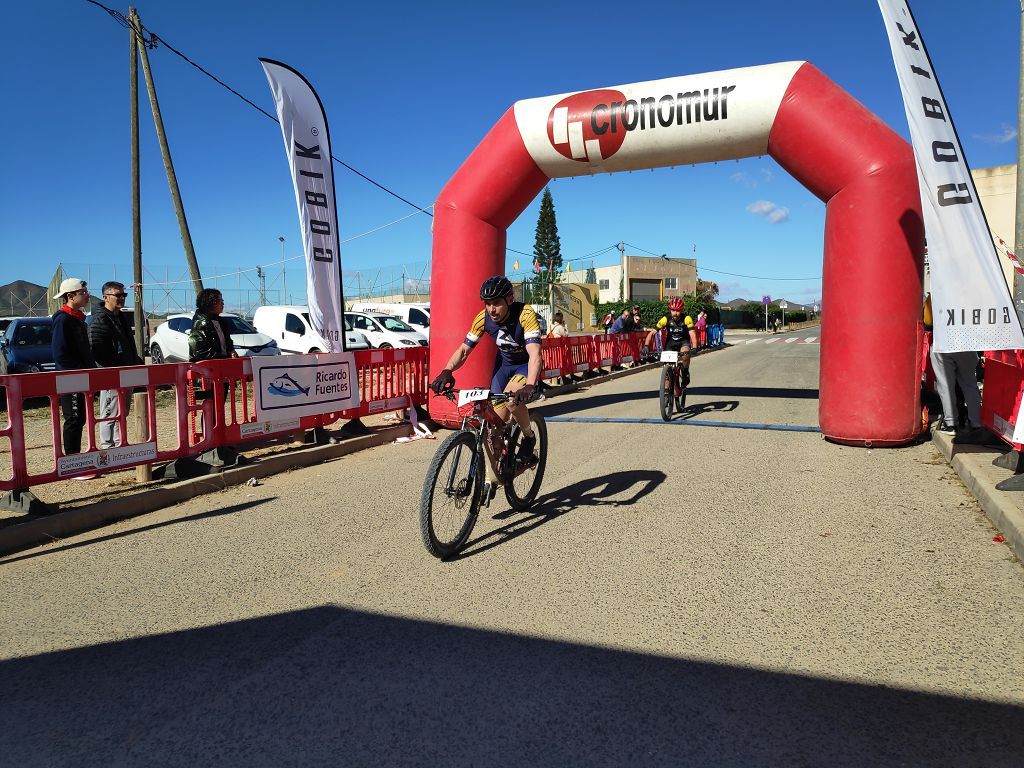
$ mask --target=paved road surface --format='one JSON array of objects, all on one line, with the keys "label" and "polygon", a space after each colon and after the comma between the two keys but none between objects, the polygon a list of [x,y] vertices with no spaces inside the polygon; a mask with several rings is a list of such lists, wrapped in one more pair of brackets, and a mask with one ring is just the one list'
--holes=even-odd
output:
[{"label": "paved road surface", "polygon": [[[760,342],[696,358],[688,413],[677,424],[551,422],[552,453],[542,497],[532,513],[514,514],[498,503],[482,516],[465,557],[446,564],[428,557],[419,542],[416,511],[423,473],[437,442],[387,446],[273,478],[257,488],[239,488],[0,561],[0,752],[10,765],[407,765],[1020,766],[1024,750],[1024,572],[931,444],[875,451],[830,445],[816,433],[707,427],[700,421],[816,426],[818,344]],[[649,370],[547,404],[550,417],[656,417],[656,374]]]}]

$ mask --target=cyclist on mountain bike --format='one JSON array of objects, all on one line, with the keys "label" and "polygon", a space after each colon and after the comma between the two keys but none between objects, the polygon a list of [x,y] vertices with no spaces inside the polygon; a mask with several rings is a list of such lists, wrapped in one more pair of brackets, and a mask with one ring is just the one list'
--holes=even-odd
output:
[{"label": "cyclist on mountain bike", "polygon": [[[654,329],[649,332],[645,341],[645,345],[650,346],[653,336],[662,329],[666,329],[666,339],[664,347],[666,351],[680,351],[677,367],[682,366],[683,376],[683,387],[687,386],[689,382],[690,349],[697,346],[694,320],[688,315],[684,315],[685,309],[684,300],[680,297],[673,297],[669,303],[669,314],[659,319]],[[679,402],[681,390],[677,376],[674,394],[677,402],[677,408],[681,410],[682,406]]]},{"label": "cyclist on mountain bike", "polygon": [[535,393],[542,371],[541,344],[541,331],[537,316],[529,305],[514,301],[512,283],[502,275],[494,275],[482,284],[479,295],[485,307],[475,318],[463,342],[455,351],[445,367],[431,383],[430,387],[435,394],[452,389],[455,383],[453,372],[463,364],[484,333],[492,336],[498,348],[490,387],[491,391],[515,392],[515,396],[507,409],[503,403],[496,405],[494,410],[506,421],[514,417],[522,432],[523,438],[520,443],[517,459],[525,463],[535,461],[536,438],[526,405]]}]

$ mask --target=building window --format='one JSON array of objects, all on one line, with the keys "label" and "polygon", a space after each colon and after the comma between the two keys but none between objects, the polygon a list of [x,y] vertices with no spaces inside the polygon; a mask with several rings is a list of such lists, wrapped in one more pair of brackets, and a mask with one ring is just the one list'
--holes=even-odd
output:
[{"label": "building window", "polygon": [[598,281],[600,290],[608,290],[610,282],[608,279],[603,279]]},{"label": "building window", "polygon": [[664,280],[664,288],[667,290],[675,290],[678,288],[677,283],[677,277],[665,277]]}]

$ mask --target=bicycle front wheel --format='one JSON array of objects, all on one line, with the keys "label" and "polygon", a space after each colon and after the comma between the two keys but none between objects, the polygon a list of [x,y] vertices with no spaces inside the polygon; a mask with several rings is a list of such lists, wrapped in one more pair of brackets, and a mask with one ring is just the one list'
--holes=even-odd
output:
[{"label": "bicycle front wheel", "polygon": [[[534,434],[537,438],[535,451],[538,459],[531,467],[524,469],[510,479],[505,479],[504,488],[506,497],[511,507],[520,512],[530,507],[537,497],[543,478],[547,460],[548,440],[545,420],[541,414],[530,413]],[[512,428],[512,435],[509,449],[512,456],[516,456],[522,436],[521,431],[517,425]]]},{"label": "bicycle front wheel", "polygon": [[420,527],[423,544],[429,553],[439,558],[448,557],[458,552],[468,539],[475,524],[481,503],[483,480],[483,455],[477,451],[477,442],[474,434],[467,431],[457,431],[442,442],[427,471],[420,503]]},{"label": "bicycle front wheel", "polygon": [[672,366],[667,365],[662,367],[659,388],[659,402],[661,415],[664,421],[670,421],[672,416],[674,389],[674,378]]}]

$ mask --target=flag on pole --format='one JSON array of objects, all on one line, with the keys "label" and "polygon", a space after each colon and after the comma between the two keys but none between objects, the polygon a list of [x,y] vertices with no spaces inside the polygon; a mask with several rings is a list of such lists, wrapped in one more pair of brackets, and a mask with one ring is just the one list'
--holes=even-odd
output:
[{"label": "flag on pole", "polygon": [[566,271],[567,273],[571,273],[571,264],[569,264],[567,263],[566,267]]},{"label": "flag on pole", "polygon": [[327,343],[331,352],[345,352],[345,337],[342,320],[343,302],[336,202],[328,125],[319,97],[306,79],[291,67],[276,61],[260,58],[275,102],[294,187],[306,261],[307,275],[307,297],[310,322]]},{"label": "flag on pole", "polygon": [[1024,347],[1024,337],[963,150],[925,45],[906,0],[878,0],[885,24],[902,93],[916,159],[931,274],[931,288],[934,323],[934,351],[947,352],[1017,349]]},{"label": "flag on pole", "polygon": [[518,260],[515,260],[513,266],[513,272],[514,272],[519,270],[519,264]]}]

